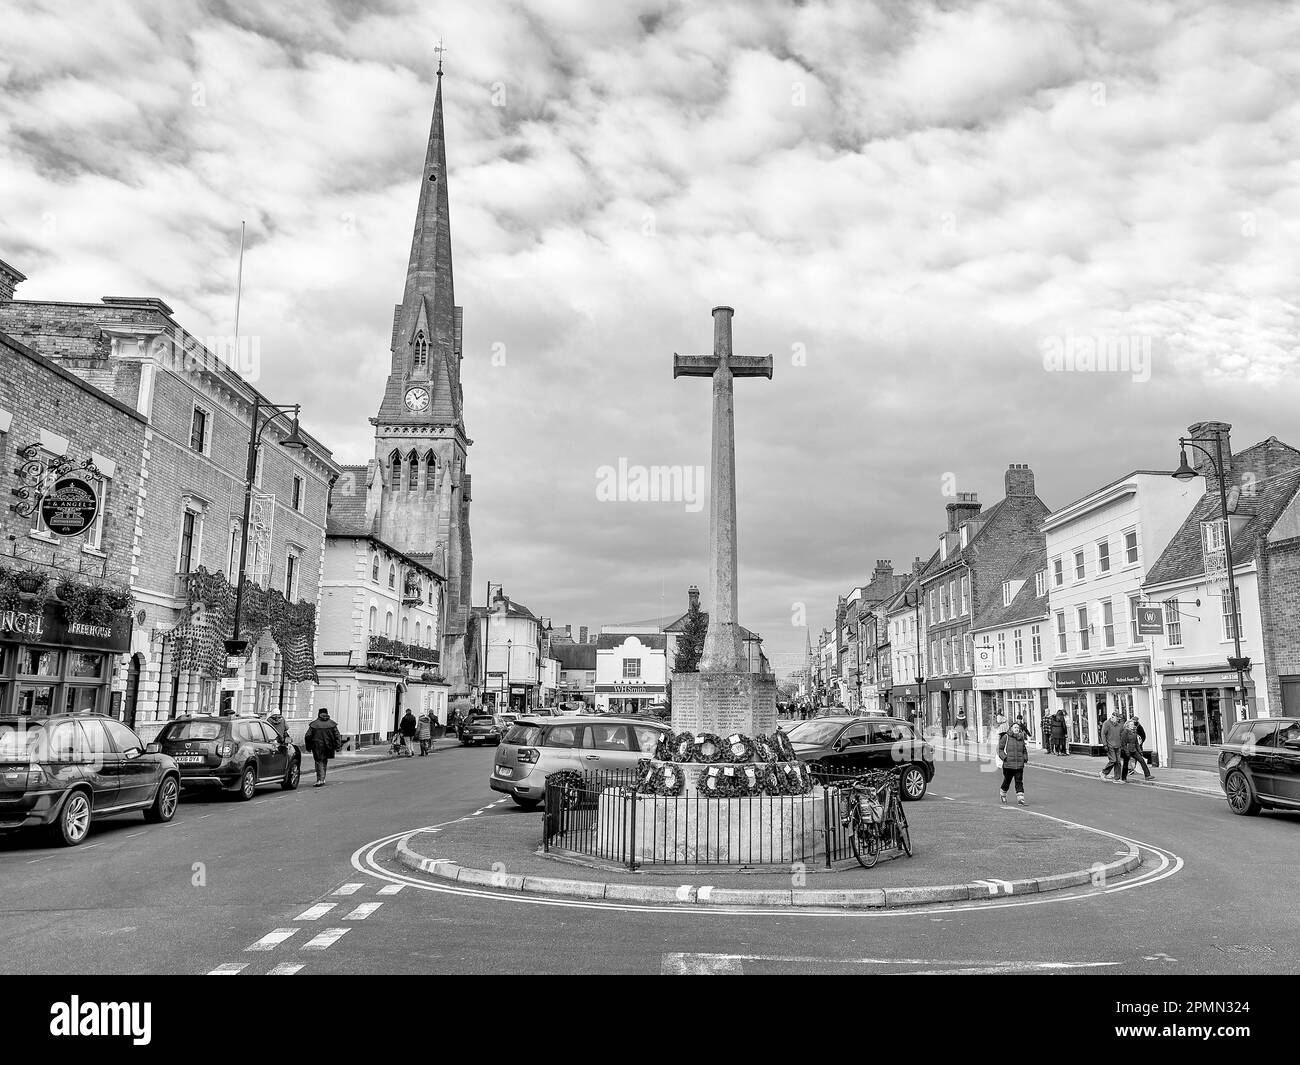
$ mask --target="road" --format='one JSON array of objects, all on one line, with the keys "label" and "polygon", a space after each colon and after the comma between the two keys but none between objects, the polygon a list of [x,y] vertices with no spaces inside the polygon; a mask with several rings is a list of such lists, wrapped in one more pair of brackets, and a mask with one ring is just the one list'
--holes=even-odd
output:
[{"label": "road", "polygon": [[[392,844],[378,849],[379,876],[354,857],[373,841],[466,816],[540,818],[540,813],[519,811],[486,788],[493,751],[455,748],[428,757],[385,762],[335,773],[327,788],[261,792],[251,804],[218,796],[186,798],[172,824],[153,827],[137,816],[104,820],[82,847],[63,850],[32,836],[0,837],[0,874],[6,887],[0,912],[0,950],[9,973],[305,974],[318,973],[620,973],[927,972],[1242,973],[1290,971],[1300,953],[1300,924],[1286,917],[1279,904],[1289,895],[1300,832],[1300,814],[1235,818],[1220,799],[1135,785],[1123,787],[1031,766],[1026,778],[1032,809],[1166,848],[1185,862],[1178,872],[1154,884],[1070,901],[1025,897],[993,909],[937,909],[914,913],[747,915],[648,911],[560,901],[459,894],[447,883],[410,884],[411,872],[391,861]],[[942,763],[927,803],[954,800],[996,802],[994,778],[973,765]]]}]

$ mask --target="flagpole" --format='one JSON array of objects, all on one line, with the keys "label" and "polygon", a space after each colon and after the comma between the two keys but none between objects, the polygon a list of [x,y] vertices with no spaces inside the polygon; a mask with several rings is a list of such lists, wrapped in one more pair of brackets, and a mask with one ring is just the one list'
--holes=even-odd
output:
[{"label": "flagpole", "polygon": [[234,331],[235,351],[236,361],[238,357],[238,351],[240,320],[240,308],[242,292],[242,263],[244,254],[245,234],[246,223],[241,219],[241,231],[237,273],[237,286]]}]

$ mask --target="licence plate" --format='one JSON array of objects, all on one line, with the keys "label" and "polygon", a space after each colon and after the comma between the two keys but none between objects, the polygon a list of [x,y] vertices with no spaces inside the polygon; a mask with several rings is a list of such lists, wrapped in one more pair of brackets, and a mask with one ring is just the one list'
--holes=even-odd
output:
[{"label": "licence plate", "polygon": [[503,777],[510,777],[513,775],[513,771],[512,767],[498,766],[494,768],[497,775]]},{"label": "licence plate", "polygon": [[205,760],[205,756],[191,754],[189,755],[179,755],[173,756],[175,761],[179,764],[186,764],[201,763]]}]

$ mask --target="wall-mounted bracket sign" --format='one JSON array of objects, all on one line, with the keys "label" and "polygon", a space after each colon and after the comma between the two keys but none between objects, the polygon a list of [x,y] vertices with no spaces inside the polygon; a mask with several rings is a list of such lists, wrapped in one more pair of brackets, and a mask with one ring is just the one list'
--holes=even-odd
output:
[{"label": "wall-mounted bracket sign", "polygon": [[42,520],[50,532],[60,536],[74,536],[84,534],[94,525],[99,511],[100,498],[93,482],[81,476],[70,475],[60,477],[42,497],[40,507]]},{"label": "wall-mounted bracket sign", "polygon": [[[22,517],[31,518],[40,507],[42,518],[51,532],[65,536],[82,534],[93,525],[98,511],[100,494],[95,486],[102,476],[90,458],[76,464],[61,456],[42,457],[42,449],[39,444],[30,444],[17,449],[21,464],[14,472],[20,478],[20,485],[11,492],[20,500],[10,507]],[[45,499],[54,497],[48,510],[55,518],[57,526],[47,519]],[[93,501],[93,508],[88,510],[88,504]]]}]

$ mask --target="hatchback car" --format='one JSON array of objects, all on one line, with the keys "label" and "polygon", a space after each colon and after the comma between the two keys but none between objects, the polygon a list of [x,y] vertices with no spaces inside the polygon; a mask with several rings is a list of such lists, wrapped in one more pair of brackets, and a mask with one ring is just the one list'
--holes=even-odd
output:
[{"label": "hatchback car", "polygon": [[1262,809],[1300,809],[1300,718],[1266,718],[1240,721],[1233,726],[1221,747],[1218,767],[1221,784],[1232,812],[1239,815],[1255,815]]},{"label": "hatchback car", "polygon": [[497,752],[490,780],[492,790],[509,794],[517,805],[531,809],[543,799],[547,777],[562,772],[581,773],[594,770],[635,770],[638,760],[651,757],[660,738],[671,731],[664,723],[642,717],[585,715],[580,717],[525,717],[518,719],[506,734]]},{"label": "hatchback car", "polygon": [[243,801],[252,800],[259,786],[278,784],[287,791],[298,787],[301,771],[301,749],[283,738],[265,720],[252,716],[203,716],[178,717],[168,722],[150,747],[170,756],[179,767],[182,785],[186,789],[215,787],[234,792]]},{"label": "hatchback car", "polygon": [[480,714],[471,716],[461,724],[458,730],[458,737],[462,745],[471,746],[483,743],[499,744],[504,731],[498,724],[496,718],[491,715]]},{"label": "hatchback car", "polygon": [[817,762],[831,774],[862,773],[872,769],[900,768],[901,795],[906,800],[920,800],[924,795],[935,774],[934,750],[908,722],[883,715],[823,717],[797,723],[785,731],[800,762]]},{"label": "hatchback car", "polygon": [[93,820],[112,814],[141,810],[149,822],[164,823],[174,818],[180,794],[179,770],[170,757],[148,750],[133,730],[113,718],[93,713],[44,717],[0,717],[0,830],[32,826],[46,826],[60,843],[74,847],[87,837]]}]

